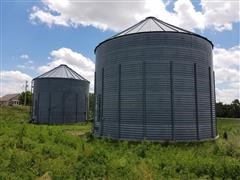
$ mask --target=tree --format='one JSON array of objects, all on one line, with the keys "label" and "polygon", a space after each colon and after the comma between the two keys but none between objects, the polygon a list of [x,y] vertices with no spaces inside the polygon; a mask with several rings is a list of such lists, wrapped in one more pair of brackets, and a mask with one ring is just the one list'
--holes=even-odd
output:
[{"label": "tree", "polygon": [[219,117],[226,117],[226,109],[225,105],[221,102],[217,102],[219,103],[216,103],[216,116]]},{"label": "tree", "polygon": [[95,111],[95,95],[93,93],[89,93],[89,118],[91,121],[94,117]]},{"label": "tree", "polygon": [[238,99],[234,99],[236,100],[232,101],[231,106],[231,115],[236,118],[239,118],[240,116],[240,103]]},{"label": "tree", "polygon": [[[29,105],[27,106],[32,105],[32,93],[29,91],[27,91],[26,94],[26,105]],[[23,105],[24,105],[25,96],[25,92],[22,92],[19,97],[20,104]]]}]

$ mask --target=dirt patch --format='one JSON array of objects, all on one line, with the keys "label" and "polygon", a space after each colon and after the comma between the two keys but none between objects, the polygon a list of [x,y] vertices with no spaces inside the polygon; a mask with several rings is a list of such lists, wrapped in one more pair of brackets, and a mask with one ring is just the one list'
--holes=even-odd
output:
[{"label": "dirt patch", "polygon": [[52,179],[48,172],[47,171],[44,175],[36,179],[39,180],[52,180]]},{"label": "dirt patch", "polygon": [[71,135],[74,136],[82,136],[86,134],[88,132],[78,131],[66,131],[66,133]]}]

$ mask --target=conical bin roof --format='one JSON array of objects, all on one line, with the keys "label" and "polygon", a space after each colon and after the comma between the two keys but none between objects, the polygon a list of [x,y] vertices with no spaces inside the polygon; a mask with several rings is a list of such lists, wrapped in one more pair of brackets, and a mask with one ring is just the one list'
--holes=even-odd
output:
[{"label": "conical bin roof", "polygon": [[191,32],[186,30],[175,26],[167,23],[158,19],[154,17],[148,17],[138,23],[119,33],[112,37],[112,38],[124,35],[143,32],[159,31],[176,32],[181,32],[185,33],[194,34]]},{"label": "conical bin roof", "polygon": [[62,64],[53,69],[33,79],[44,78],[64,78],[71,79],[82,80],[87,81],[87,80],[72,69],[67,66],[68,65]]}]

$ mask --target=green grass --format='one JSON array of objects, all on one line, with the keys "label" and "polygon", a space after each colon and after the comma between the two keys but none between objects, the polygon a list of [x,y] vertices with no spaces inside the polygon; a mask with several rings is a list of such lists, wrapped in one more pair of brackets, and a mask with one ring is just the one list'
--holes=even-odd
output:
[{"label": "green grass", "polygon": [[53,126],[28,124],[29,109],[21,107],[1,107],[0,112],[0,179],[34,179],[40,177],[40,179],[123,179],[240,179],[240,119],[218,119],[218,130],[220,137],[217,141],[213,141],[197,143],[179,143],[175,144],[163,143],[162,144],[145,141],[141,143],[136,143],[124,141],[112,141],[108,139],[99,139],[93,138],[90,134],[91,124],[87,123],[72,125],[57,125]]}]

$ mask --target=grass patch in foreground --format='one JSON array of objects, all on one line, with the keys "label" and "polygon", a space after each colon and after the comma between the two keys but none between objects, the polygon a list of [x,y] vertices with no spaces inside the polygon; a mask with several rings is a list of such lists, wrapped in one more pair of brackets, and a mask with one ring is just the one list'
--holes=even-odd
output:
[{"label": "grass patch in foreground", "polygon": [[107,139],[97,139],[92,137],[90,133],[91,124],[87,123],[71,125],[59,125],[53,126],[28,124],[29,114],[29,108],[15,107],[1,107],[0,112],[0,179],[34,179],[38,177],[57,179],[200,179],[240,179],[240,119],[218,119],[218,130],[220,137],[217,141],[194,143],[184,143],[170,144],[166,143],[160,144],[146,141],[139,143],[130,143],[126,141],[114,141]]}]

